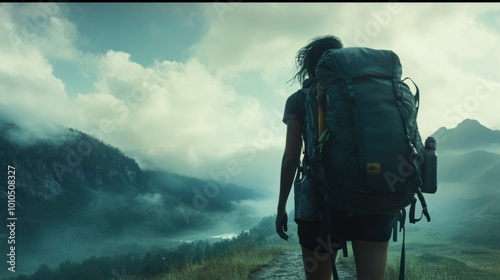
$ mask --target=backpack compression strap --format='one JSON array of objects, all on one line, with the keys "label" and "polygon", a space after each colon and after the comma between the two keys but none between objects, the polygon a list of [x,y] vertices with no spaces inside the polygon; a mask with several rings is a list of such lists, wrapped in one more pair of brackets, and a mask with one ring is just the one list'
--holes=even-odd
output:
[{"label": "backpack compression strap", "polygon": [[[404,228],[406,217],[406,212],[405,208],[402,208],[399,218],[395,223],[393,229],[393,241],[397,241],[397,229],[396,231],[397,222],[398,221],[400,222],[400,227],[399,231],[403,231],[403,239],[401,252],[400,265],[400,269],[399,280],[404,280],[405,272],[405,228]],[[427,216],[426,217],[428,222],[430,222],[430,218],[425,200],[420,190],[417,187],[417,194],[422,205],[423,210],[422,211],[422,216],[418,219],[415,218],[415,211],[416,201],[415,197],[411,202],[409,219],[410,223],[414,223],[420,221],[423,215]]]},{"label": "backpack compression strap", "polygon": [[326,127],[325,120],[325,89],[323,85],[318,82],[317,85],[317,93],[316,97],[318,105],[318,138],[321,138],[322,135],[325,130],[325,125]]},{"label": "backpack compression strap", "polygon": [[[318,82],[317,85],[317,93],[316,97],[318,106],[318,145],[315,149],[314,154],[314,158],[317,159],[322,156],[323,152],[323,146],[326,141],[328,141],[330,134],[328,129],[326,129],[325,112],[325,89],[323,85]],[[327,220],[327,225],[322,226],[326,226],[328,245],[331,263],[332,272],[334,280],[339,280],[338,272],[337,271],[335,261],[336,260],[333,248],[331,232],[331,219],[330,214],[331,209],[325,205],[325,217]],[[347,257],[347,248],[345,240],[342,245],[345,257]]]},{"label": "backpack compression strap", "polygon": [[424,197],[420,189],[417,187],[416,193],[420,202],[421,202],[422,208],[422,213],[420,218],[416,219],[415,216],[416,205],[416,201],[415,199],[411,202],[410,211],[410,215],[409,217],[410,223],[415,223],[421,220],[424,215],[429,223],[431,219],[430,216],[428,212],[427,205]]},{"label": "backpack compression strap", "polygon": [[[430,222],[430,216],[427,209],[427,205],[424,197],[420,189],[417,185],[417,178],[420,176],[421,172],[419,165],[416,162],[418,153],[415,145],[411,140],[410,133],[405,121],[405,115],[404,115],[401,103],[403,98],[400,92],[400,89],[398,85],[398,80],[395,78],[393,78],[393,82],[394,92],[398,106],[398,109],[403,120],[404,128],[410,149],[412,154],[409,156],[413,159],[411,163],[414,169],[418,176],[414,176],[414,180],[412,183],[415,187],[415,191],[421,203],[422,207],[422,214],[420,218],[416,219],[415,216],[415,212],[416,202],[414,198],[411,202],[410,213],[409,219],[411,224],[420,221],[424,214],[428,222]],[[410,78],[406,77],[403,82],[407,79],[411,81],[414,85],[416,89],[415,99],[416,109],[416,113],[418,113],[419,103],[419,91],[418,87],[414,81]],[[416,120],[417,115],[415,115]]]},{"label": "backpack compression strap", "polygon": [[[403,231],[403,237],[402,248],[401,252],[400,265],[399,280],[404,280],[405,272],[405,229],[404,227],[406,215],[406,210],[403,208],[401,212],[400,223],[400,231]],[[395,240],[396,240],[395,236],[394,239]]]}]

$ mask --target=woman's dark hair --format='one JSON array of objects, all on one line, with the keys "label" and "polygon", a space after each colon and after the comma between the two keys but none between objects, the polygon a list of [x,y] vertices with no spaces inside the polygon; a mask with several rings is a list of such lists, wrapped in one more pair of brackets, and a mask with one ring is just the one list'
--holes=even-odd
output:
[{"label": "woman's dark hair", "polygon": [[329,49],[339,49],[343,47],[343,43],[338,37],[331,35],[326,35],[313,38],[309,44],[302,48],[298,51],[295,59],[298,70],[291,80],[298,80],[298,82],[302,84],[306,78],[306,76],[310,78],[315,78],[315,68],[320,58],[325,51]]}]

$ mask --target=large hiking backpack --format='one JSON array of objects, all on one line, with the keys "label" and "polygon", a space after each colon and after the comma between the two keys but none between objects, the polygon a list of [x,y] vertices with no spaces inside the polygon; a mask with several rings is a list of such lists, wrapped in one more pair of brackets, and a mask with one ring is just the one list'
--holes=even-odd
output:
[{"label": "large hiking backpack", "polygon": [[378,50],[367,48],[353,47],[327,50],[319,61],[316,70],[317,84],[306,94],[306,154],[310,155],[308,171],[328,204],[335,208],[353,214],[378,214],[397,213],[415,201],[415,194],[419,194],[420,178],[420,168],[424,147],[418,130],[417,119],[419,94],[414,95],[407,84],[401,79],[402,69],[398,56],[390,50]]},{"label": "large hiking backpack", "polygon": [[[417,119],[419,104],[419,92],[415,82],[416,94],[414,95],[405,80],[401,80],[402,68],[399,58],[393,51],[356,47],[338,49],[332,49],[325,52],[316,66],[316,85],[306,93],[305,101],[306,109],[304,174],[311,179],[326,203],[327,208],[340,210],[352,215],[365,214],[394,214],[396,218],[392,238],[396,241],[396,224],[400,220],[400,230],[404,230],[403,226],[406,215],[405,207],[411,205],[409,218],[411,223],[418,221],[415,217],[415,205],[418,197],[422,205],[422,213],[430,222],[430,218],[421,190],[421,167],[423,160],[424,147],[418,130]],[[404,232],[400,276],[401,280],[404,276]],[[344,245],[344,256],[348,252]]]}]

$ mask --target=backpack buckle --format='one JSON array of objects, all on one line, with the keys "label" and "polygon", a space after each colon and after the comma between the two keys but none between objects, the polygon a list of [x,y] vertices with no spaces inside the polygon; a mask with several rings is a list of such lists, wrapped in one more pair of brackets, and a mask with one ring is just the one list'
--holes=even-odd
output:
[{"label": "backpack buckle", "polygon": [[357,98],[355,92],[353,83],[351,79],[347,79],[346,81],[346,85],[348,93],[348,100],[351,102],[356,102]]},{"label": "backpack buckle", "polygon": [[316,99],[317,101],[322,103],[322,101],[323,103],[325,99],[325,95],[324,91],[322,92],[320,92],[320,94],[316,96]]}]

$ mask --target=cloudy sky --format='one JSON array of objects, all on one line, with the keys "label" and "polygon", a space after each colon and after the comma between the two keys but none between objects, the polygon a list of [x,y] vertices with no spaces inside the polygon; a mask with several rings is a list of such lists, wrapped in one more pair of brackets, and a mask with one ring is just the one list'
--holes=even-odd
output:
[{"label": "cloudy sky", "polygon": [[[45,137],[57,125],[75,128],[93,135],[136,159],[143,168],[159,168],[202,178],[214,178],[255,188],[269,194],[268,202],[276,202],[279,179],[279,166],[284,145],[285,127],[281,120],[286,97],[299,88],[297,83],[286,83],[294,74],[294,57],[297,51],[314,37],[328,34],[339,36],[346,46],[360,46],[393,50],[399,55],[403,66],[403,75],[411,77],[419,86],[421,93],[419,125],[424,138],[440,127],[454,127],[465,118],[473,118],[493,129],[500,129],[498,110],[500,102],[500,4],[475,3],[471,4],[391,3],[268,4],[225,2],[198,4],[164,3],[137,4],[39,3],[18,4],[0,3],[0,107],[3,118],[9,118]],[[276,209],[274,204],[270,203],[266,209]]]}]

